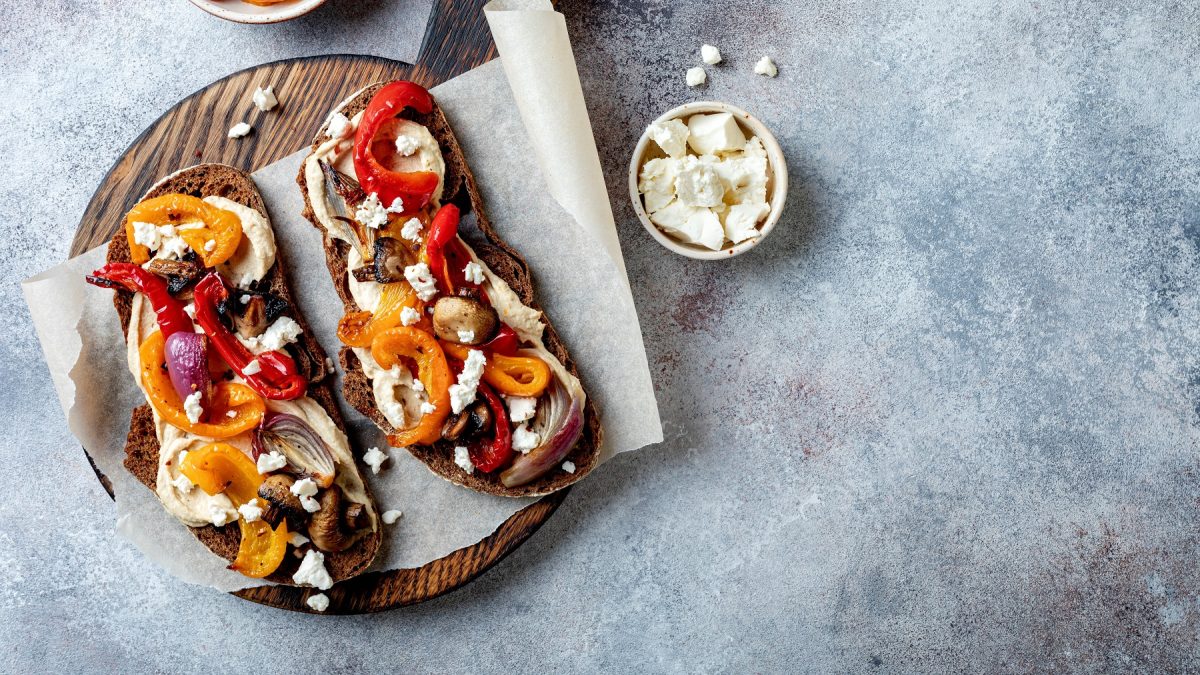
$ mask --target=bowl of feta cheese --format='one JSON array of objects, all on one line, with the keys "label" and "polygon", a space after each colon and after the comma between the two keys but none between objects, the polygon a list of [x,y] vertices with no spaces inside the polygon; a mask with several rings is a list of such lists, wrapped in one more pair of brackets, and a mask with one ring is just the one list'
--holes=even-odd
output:
[{"label": "bowl of feta cheese", "polygon": [[629,187],[635,210],[645,229],[663,246],[679,254],[697,259],[712,260],[734,257],[758,245],[773,230],[783,210],[787,189],[787,169],[782,150],[770,131],[759,120],[738,107],[719,101],[692,102],[672,109],[653,121],[639,139],[630,164]]}]

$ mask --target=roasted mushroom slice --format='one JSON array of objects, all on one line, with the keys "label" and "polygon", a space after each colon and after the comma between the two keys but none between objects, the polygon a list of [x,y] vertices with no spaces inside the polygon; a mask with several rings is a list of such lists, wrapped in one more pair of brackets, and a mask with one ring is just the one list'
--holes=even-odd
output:
[{"label": "roasted mushroom slice", "polygon": [[297,496],[290,491],[295,481],[293,477],[283,474],[274,474],[267,477],[259,487],[257,495],[267,503],[267,507],[264,511],[262,518],[273,526],[277,525],[281,518],[286,518],[289,530],[295,531],[303,522],[307,514]]},{"label": "roasted mushroom slice", "polygon": [[499,324],[498,315],[494,308],[473,297],[461,296],[443,296],[435,302],[432,323],[437,337],[447,341],[472,346],[482,344],[491,339]]},{"label": "roasted mushroom slice", "polygon": [[449,417],[443,425],[442,436],[445,440],[452,441],[467,440],[491,428],[492,424],[492,414],[490,408],[482,401],[477,401],[460,413]]},{"label": "roasted mushroom slice", "polygon": [[352,270],[351,273],[357,282],[366,282],[375,281],[375,269],[373,265],[366,265]]},{"label": "roasted mushroom slice", "polygon": [[405,279],[404,272],[405,268],[417,262],[416,253],[401,240],[391,237],[379,237],[374,243],[374,280],[380,283],[394,283]]},{"label": "roasted mushroom slice", "polygon": [[[265,299],[260,295],[243,294],[237,299],[237,303],[241,305],[242,309],[241,314],[234,312],[234,322],[237,333],[245,338],[255,337],[262,334],[266,330],[268,323]],[[244,304],[240,301],[244,298],[246,300]]]},{"label": "roasted mushroom slice", "polygon": [[365,517],[365,508],[362,504],[352,503],[348,504],[344,513],[342,508],[343,496],[340,488],[335,485],[323,491],[319,497],[320,509],[313,514],[308,527],[308,536],[316,547],[322,551],[339,552],[349,548],[356,538],[355,532],[358,528],[347,525]]},{"label": "roasted mushroom slice", "polygon": [[199,279],[204,271],[203,267],[194,260],[184,260],[152,259],[148,265],[148,271],[168,279],[168,291],[172,294],[177,294]]}]

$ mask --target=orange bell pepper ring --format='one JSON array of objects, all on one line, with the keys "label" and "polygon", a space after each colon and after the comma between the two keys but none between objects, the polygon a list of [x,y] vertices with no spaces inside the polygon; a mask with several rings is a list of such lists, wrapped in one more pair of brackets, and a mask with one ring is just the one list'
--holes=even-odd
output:
[{"label": "orange bell pepper ring", "polygon": [[[219,208],[190,195],[172,193],[149,199],[137,204],[126,216],[125,229],[133,262],[139,264],[147,262],[151,258],[149,248],[136,242],[134,222],[150,223],[156,226],[171,225],[178,227],[177,233],[199,256],[206,267],[213,267],[227,261],[234,255],[242,238],[242,227],[240,218],[235,213]],[[209,242],[214,242],[210,248]]]},{"label": "orange bell pepper ring", "polygon": [[[217,442],[188,453],[179,467],[180,472],[206,493],[212,495],[224,492],[236,506],[260,501],[256,494],[265,477],[258,473],[255,462],[244,453],[231,445]],[[274,528],[265,521],[246,522],[244,518],[239,520],[241,538],[236,558],[229,568],[251,578],[263,578],[275,571],[283,560],[289,538],[285,518]]]},{"label": "orange bell pepper ring", "polygon": [[435,409],[431,412],[424,414],[415,426],[402,430],[388,436],[389,443],[397,448],[412,445],[429,445],[440,439],[443,424],[451,411],[449,392],[451,381],[450,369],[441,347],[433,336],[416,328],[400,326],[387,330],[376,337],[371,348],[372,356],[381,367],[388,369],[400,364],[402,358],[411,359],[417,363],[418,377]]},{"label": "orange bell pepper ring", "polygon": [[[265,401],[248,386],[239,383],[223,382],[216,384],[207,411],[210,422],[191,422],[184,411],[182,403],[171,382],[165,364],[164,339],[160,331],[154,331],[139,347],[141,366],[141,381],[151,406],[167,422],[185,431],[201,436],[212,438],[228,438],[255,428],[261,422],[266,410]],[[232,418],[227,414],[231,411],[235,413]]]},{"label": "orange bell pepper ring", "polygon": [[348,312],[339,322],[338,337],[343,343],[352,347],[369,348],[377,335],[401,324],[401,315],[405,307],[413,308],[422,318],[414,325],[423,328],[428,328],[428,320],[424,311],[424,305],[418,298],[412,287],[408,283],[396,282],[383,285],[380,302],[374,313],[363,311]]},{"label": "orange bell pepper ring", "polygon": [[[550,383],[551,374],[549,366],[540,359],[532,356],[513,356],[492,352],[488,357],[483,374],[483,380],[505,396],[539,397]],[[443,341],[441,344],[445,353],[456,359],[465,362],[469,351],[468,347]]]}]

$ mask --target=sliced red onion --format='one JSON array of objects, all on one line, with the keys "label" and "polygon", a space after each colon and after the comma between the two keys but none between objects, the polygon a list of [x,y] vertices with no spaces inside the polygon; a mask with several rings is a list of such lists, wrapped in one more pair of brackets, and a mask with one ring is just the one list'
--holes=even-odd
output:
[{"label": "sliced red onion", "polygon": [[335,462],[325,441],[302,418],[286,413],[268,413],[253,435],[252,442],[252,453],[255,460],[261,455],[277,451],[287,458],[289,467],[294,471],[311,478],[322,487],[330,487],[336,474]]},{"label": "sliced red onion", "polygon": [[532,481],[558,466],[582,436],[583,428],[583,393],[576,380],[572,378],[569,384],[564,384],[557,373],[549,388],[548,401],[539,411],[536,421],[536,428],[543,443],[526,454],[518,454],[510,467],[501,473],[501,482],[507,487],[518,487]]},{"label": "sliced red onion", "polygon": [[169,335],[165,342],[165,359],[170,379],[174,388],[182,401],[195,392],[201,392],[200,405],[207,411],[209,400],[209,387],[211,380],[208,364],[207,339],[205,335],[184,331],[179,331]]}]

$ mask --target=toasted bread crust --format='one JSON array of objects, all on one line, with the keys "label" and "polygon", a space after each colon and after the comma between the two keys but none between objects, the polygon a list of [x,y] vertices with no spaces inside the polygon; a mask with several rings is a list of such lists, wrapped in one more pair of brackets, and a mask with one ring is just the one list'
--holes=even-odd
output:
[{"label": "toasted bread crust", "polygon": [[[287,301],[293,310],[288,314],[302,326],[303,334],[293,346],[292,353],[298,365],[309,381],[307,394],[325,410],[339,430],[345,426],[327,377],[331,372],[326,366],[326,354],[316,341],[308,324],[300,313],[290,291],[284,270],[284,263],[277,250],[275,263],[257,287]],[[150,189],[142,200],[170,193],[181,193],[199,197],[214,195],[222,196],[268,215],[266,206],[251,177],[238,169],[220,164],[204,164],[191,167],[166,177]],[[150,406],[144,405],[134,409],[126,444],[124,465],[137,479],[154,492],[156,485],[159,447]],[[347,579],[366,571],[377,553],[382,537],[378,527],[375,532],[361,538],[348,550],[336,553],[325,552],[325,567],[335,581]],[[231,524],[220,528],[212,526],[190,527],[191,532],[214,553],[230,561],[235,560],[240,542],[240,529]],[[127,239],[122,229],[111,241],[107,251],[107,262],[129,262],[131,258]],[[121,321],[123,335],[128,333],[133,293],[119,291],[114,294],[114,303]],[[299,564],[299,558],[286,556],[280,568],[266,579],[283,584],[294,585],[291,579]],[[364,481],[370,500],[375,501],[369,485]]]},{"label": "toasted bread crust", "polygon": [[[407,109],[402,115],[427,127],[440,145],[446,165],[442,202],[455,204],[465,213],[474,213],[479,236],[470,241],[476,255],[510,286],[524,304],[542,311],[534,296],[534,286],[529,268],[522,256],[500,238],[487,218],[480,193],[456,137],[436,101],[431,113],[423,116]],[[484,493],[512,497],[539,496],[559,490],[581,479],[596,465],[602,436],[598,412],[592,398],[588,397],[584,412],[584,430],[581,439],[563,460],[575,463],[575,474],[553,470],[533,482],[510,489],[500,482],[499,472],[467,474],[453,462],[453,444],[442,442],[429,446],[410,446],[406,449],[436,474],[449,481]],[[297,180],[305,202],[304,216],[323,234],[326,260],[336,290],[346,312],[358,309],[350,293],[347,278],[349,245],[329,237],[313,212],[302,165]],[[357,358],[350,348],[342,347],[339,359],[344,370],[343,395],[348,402],[386,432],[392,429],[376,405],[370,381],[362,372]],[[544,311],[542,319],[546,327],[543,337],[544,345],[572,375],[579,377],[577,367]],[[377,83],[360,90],[337,109],[350,118],[362,111],[384,83]],[[311,147],[314,152],[326,139],[323,127],[315,136]]]}]

